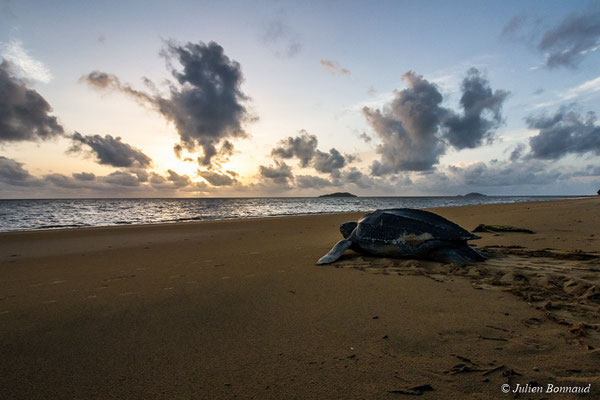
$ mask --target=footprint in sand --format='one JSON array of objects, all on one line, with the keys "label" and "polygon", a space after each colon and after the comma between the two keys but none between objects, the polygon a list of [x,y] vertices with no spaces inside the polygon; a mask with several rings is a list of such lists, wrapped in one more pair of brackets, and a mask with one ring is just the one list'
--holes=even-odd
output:
[{"label": "footprint in sand", "polygon": [[128,275],[116,276],[105,279],[103,281],[107,282],[109,281],[120,280],[124,279],[133,278],[137,276],[134,274],[130,274],[132,275]]}]

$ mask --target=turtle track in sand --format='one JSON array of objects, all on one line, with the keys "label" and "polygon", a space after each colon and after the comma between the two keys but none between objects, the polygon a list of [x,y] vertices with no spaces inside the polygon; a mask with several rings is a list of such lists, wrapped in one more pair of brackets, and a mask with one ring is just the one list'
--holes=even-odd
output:
[{"label": "turtle track in sand", "polygon": [[585,337],[587,343],[594,343],[593,349],[600,347],[600,254],[577,252],[561,253],[550,249],[538,250],[530,250],[515,246],[506,247],[490,246],[480,250],[491,251],[502,256],[471,265],[461,266],[421,260],[380,258],[349,254],[343,257],[333,266],[337,268],[352,268],[367,272],[386,275],[421,275],[440,282],[450,280],[460,276],[471,280],[474,289],[506,291],[517,295],[545,314],[547,318],[568,327],[569,331],[581,338]]}]

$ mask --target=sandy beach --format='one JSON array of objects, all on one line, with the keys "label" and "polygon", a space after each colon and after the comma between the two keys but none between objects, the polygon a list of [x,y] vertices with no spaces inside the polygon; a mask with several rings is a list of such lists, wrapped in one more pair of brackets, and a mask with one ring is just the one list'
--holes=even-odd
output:
[{"label": "sandy beach", "polygon": [[[340,239],[339,223],[358,219],[362,214],[319,215],[243,220],[8,233],[0,234],[0,399],[136,398],[343,399],[380,399],[409,398],[418,392],[429,399],[564,398],[600,398],[600,198],[436,209],[439,214],[472,231],[478,224],[498,224],[530,229],[535,233],[484,233],[472,245],[503,256],[463,268],[426,261],[370,258],[349,251],[334,265],[318,266],[314,263]],[[590,387],[591,394],[502,393],[505,383],[513,390],[520,387]]]}]

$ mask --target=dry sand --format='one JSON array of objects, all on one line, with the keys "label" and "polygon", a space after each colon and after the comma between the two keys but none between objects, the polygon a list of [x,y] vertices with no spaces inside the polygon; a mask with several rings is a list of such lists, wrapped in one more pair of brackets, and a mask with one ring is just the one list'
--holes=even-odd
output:
[{"label": "dry sand", "polygon": [[[247,220],[0,234],[0,398],[15,399],[61,398],[224,398],[373,399],[412,398],[401,391],[426,384],[423,399],[490,399],[515,397],[501,392],[501,384],[517,384],[592,385],[588,398],[600,398],[599,282],[600,198],[578,200],[436,209],[438,213],[471,230],[480,223],[510,225],[531,229],[537,233],[484,233],[476,245],[506,256],[463,268],[430,262],[371,258],[348,252],[336,265],[316,266],[315,261],[339,239],[338,224],[360,215],[325,215]],[[518,398],[579,398],[574,395],[530,394]]]}]

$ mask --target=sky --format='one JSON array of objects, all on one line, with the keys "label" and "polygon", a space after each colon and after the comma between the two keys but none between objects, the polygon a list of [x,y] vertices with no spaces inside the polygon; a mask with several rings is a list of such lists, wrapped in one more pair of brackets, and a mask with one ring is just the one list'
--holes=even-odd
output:
[{"label": "sky", "polygon": [[0,198],[195,197],[311,196],[341,191],[367,196],[442,196],[478,192],[490,195],[591,195],[600,189],[600,1],[380,1],[170,1],[104,1],[100,2],[0,0]]}]

